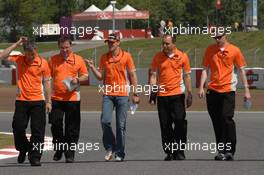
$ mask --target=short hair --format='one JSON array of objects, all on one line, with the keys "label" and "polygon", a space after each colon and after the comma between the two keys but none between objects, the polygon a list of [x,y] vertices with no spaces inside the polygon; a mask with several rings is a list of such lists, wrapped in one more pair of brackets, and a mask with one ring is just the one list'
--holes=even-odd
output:
[{"label": "short hair", "polygon": [[164,33],[163,38],[170,37],[171,37],[173,44],[177,43],[176,42],[176,35],[166,34],[165,35]]},{"label": "short hair", "polygon": [[29,41],[27,41],[23,43],[23,49],[24,51],[28,51],[32,52],[33,51],[37,48],[35,42]]},{"label": "short hair", "polygon": [[58,45],[61,45],[59,44],[66,42],[67,40],[70,44],[71,45],[72,45],[72,41],[70,37],[68,36],[64,36],[60,37],[58,41]]}]

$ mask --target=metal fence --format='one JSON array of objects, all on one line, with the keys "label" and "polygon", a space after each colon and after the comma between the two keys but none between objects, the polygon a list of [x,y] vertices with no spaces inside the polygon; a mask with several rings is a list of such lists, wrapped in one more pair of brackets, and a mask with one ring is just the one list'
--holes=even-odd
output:
[{"label": "metal fence", "polygon": [[[249,67],[264,67],[264,48],[252,48],[254,49],[242,50],[241,50],[246,60],[248,68]],[[186,51],[189,57],[191,65],[191,67],[201,67],[202,63],[202,59],[205,51],[205,48],[196,48],[187,50]]]},{"label": "metal fence", "polygon": [[[159,51],[155,49],[137,48],[123,48],[131,54],[134,60],[136,67],[143,68],[147,68],[151,66],[151,63],[154,56],[154,55]],[[260,67],[264,68],[264,48],[253,48],[251,49],[241,50],[246,60],[248,68],[249,67]],[[191,66],[192,67],[194,68],[201,67],[202,63],[202,59],[206,48],[184,48],[183,51],[186,52],[189,57]],[[108,51],[104,49],[100,50],[95,48],[92,52],[92,55],[95,61],[95,62],[97,66],[100,58],[100,56],[104,53]]]}]

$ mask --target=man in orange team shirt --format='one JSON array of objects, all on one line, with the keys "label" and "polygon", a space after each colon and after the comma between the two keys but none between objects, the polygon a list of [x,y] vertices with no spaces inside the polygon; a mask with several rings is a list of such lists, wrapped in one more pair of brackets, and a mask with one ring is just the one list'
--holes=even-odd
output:
[{"label": "man in orange team shirt", "polygon": [[[80,82],[86,81],[88,78],[88,72],[84,61],[82,57],[72,52],[72,40],[68,37],[61,37],[58,41],[58,46],[60,50],[60,53],[51,57],[49,61],[53,82],[52,105],[53,108],[49,116],[49,122],[51,125],[51,130],[53,138],[54,150],[56,151],[53,157],[53,160],[57,161],[61,159],[63,154],[65,155],[66,163],[73,163],[74,161],[75,150],[71,150],[71,148],[76,148],[79,139],[80,127]],[[65,127],[63,132],[63,120],[65,114]]]},{"label": "man in orange team shirt", "polygon": [[216,43],[211,45],[206,49],[205,54],[203,60],[203,66],[204,68],[202,72],[198,95],[201,99],[205,96],[204,87],[205,82],[207,78],[208,72],[210,70],[210,78],[208,84],[208,88],[206,94],[207,108],[213,124],[216,140],[218,150],[218,154],[215,156],[215,160],[233,160],[236,148],[236,132],[235,123],[233,119],[234,115],[235,103],[235,95],[237,80],[236,76],[236,72],[239,71],[245,90],[244,99],[248,100],[251,98],[247,82],[245,71],[246,63],[244,57],[241,52],[239,48],[232,44],[228,42],[225,33],[218,28],[217,28],[212,37],[215,39]]},{"label": "man in orange team shirt", "polygon": [[[41,165],[40,161],[43,150],[43,146],[45,133],[46,115],[45,111],[50,112],[51,110],[51,87],[50,80],[51,80],[49,67],[47,61],[39,56],[37,52],[35,44],[31,42],[27,41],[27,37],[21,37],[17,42],[5,50],[0,54],[0,58],[7,59],[11,61],[16,62],[18,74],[17,90],[15,106],[15,112],[13,118],[12,126],[13,130],[15,146],[19,153],[18,160],[17,158],[18,163],[24,163],[26,156],[27,151],[28,153],[28,158],[30,162],[31,166],[39,166]],[[23,43],[24,55],[14,55],[7,58],[11,51],[18,47],[18,46]],[[30,118],[31,122],[31,137],[29,142],[25,132],[28,124]],[[43,85],[46,92],[46,99],[43,90]],[[45,105],[45,98],[47,103]]]},{"label": "man in orange team shirt", "polygon": [[[127,70],[133,87],[137,87],[137,79],[135,66],[131,55],[120,48],[120,39],[118,33],[111,33],[105,42],[107,42],[109,51],[101,56],[99,70],[97,70],[91,60],[87,60],[88,64],[95,76],[99,80],[103,80],[105,88],[104,89],[103,104],[101,117],[101,121],[103,132],[103,143],[106,151],[105,160],[110,162],[115,152],[115,161],[123,161],[125,157],[125,147],[126,127],[126,123],[128,104],[128,93],[127,88],[128,81],[126,76]],[[116,138],[112,130],[111,121],[112,123],[112,114],[114,107],[116,112]],[[139,94],[134,91],[132,98],[132,103],[139,103]]]},{"label": "man in orange team shirt", "polygon": [[[165,161],[178,160],[184,160],[185,158],[184,150],[185,148],[181,145],[186,144],[187,138],[187,124],[185,106],[185,85],[187,86],[187,90],[186,107],[190,107],[192,103],[192,98],[191,79],[190,74],[191,72],[189,60],[188,56],[182,51],[176,48],[176,37],[171,35],[167,33],[162,38],[162,42],[163,50],[155,55],[152,62],[152,72],[150,82],[153,91],[150,97],[150,103],[155,105],[156,101],[156,95],[158,96],[157,99],[158,114],[160,123],[162,142],[163,149],[166,154]],[[159,92],[154,92],[156,90]]]}]

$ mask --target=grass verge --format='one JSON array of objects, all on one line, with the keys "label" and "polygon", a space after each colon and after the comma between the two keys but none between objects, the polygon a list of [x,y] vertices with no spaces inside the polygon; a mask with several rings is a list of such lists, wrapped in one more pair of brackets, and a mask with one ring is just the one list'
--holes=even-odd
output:
[{"label": "grass verge", "polygon": [[0,149],[4,148],[8,146],[14,145],[13,136],[14,135],[1,134],[0,132]]}]

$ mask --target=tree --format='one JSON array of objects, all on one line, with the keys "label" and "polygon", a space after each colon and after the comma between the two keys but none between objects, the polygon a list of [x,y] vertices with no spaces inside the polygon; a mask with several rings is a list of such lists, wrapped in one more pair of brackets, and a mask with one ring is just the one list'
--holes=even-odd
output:
[{"label": "tree", "polygon": [[0,13],[1,15],[4,19],[4,24],[6,28],[6,32],[9,33],[7,40],[12,41],[12,42],[17,40],[17,38],[21,35],[33,36],[33,26],[35,25],[42,24],[46,22],[49,22],[56,10],[56,6],[52,1],[42,0],[22,0],[24,1],[16,0],[4,0],[0,1]]},{"label": "tree", "polygon": [[[144,0],[146,1],[138,0],[119,0],[118,3],[119,7],[129,4],[139,10],[148,10],[150,15],[149,22],[150,27],[151,27],[154,34],[154,36],[157,32],[161,20],[172,20],[175,26],[181,23],[184,23],[184,14],[186,6],[184,5],[190,0],[154,0],[156,1],[150,0]],[[134,26],[141,26],[141,28],[145,26],[146,28],[146,22],[142,20],[138,20],[134,22]]]},{"label": "tree", "polygon": [[191,0],[186,4],[187,10],[186,8],[185,19],[187,20],[191,26],[205,26],[214,24],[215,12],[215,2],[210,0],[203,1],[197,0]]},{"label": "tree", "polygon": [[[111,1],[103,0],[88,0],[90,1],[84,0],[80,0],[79,3],[79,9],[82,11],[86,9],[93,4],[102,10],[111,3],[109,2]],[[119,4],[119,1],[118,2]]]},{"label": "tree", "polygon": [[80,11],[78,8],[79,1],[77,0],[55,0],[57,8],[58,9],[54,15],[54,19],[53,22],[55,23],[59,23],[61,17],[64,16],[70,16],[74,13]]},{"label": "tree", "polygon": [[219,21],[218,21],[220,25],[223,25],[228,26],[232,25],[236,22],[242,23],[241,22],[243,21],[243,17],[244,11],[243,4],[241,1],[235,0],[222,0],[222,6],[223,6],[221,10],[220,9],[218,14],[219,16]]},{"label": "tree", "polygon": [[258,22],[259,28],[262,28],[263,30],[264,26],[264,0],[258,0]]},{"label": "tree", "polygon": [[[127,4],[129,4],[139,10],[148,10],[150,15],[148,22],[154,34],[156,34],[161,20],[171,20],[174,24],[176,26],[180,24],[194,26],[206,26],[209,18],[209,25],[221,25],[228,26],[232,25],[236,22],[242,23],[244,20],[245,0],[221,0],[222,4],[222,9],[217,10],[215,6],[216,0],[143,0],[117,0],[116,8],[121,8]],[[33,0],[0,0],[0,15],[4,20],[4,25],[0,27],[8,33],[10,42],[16,40],[19,35],[32,33],[32,26],[49,22],[55,23],[59,23],[61,16],[69,16],[77,12],[80,12],[86,9],[93,4],[103,10],[107,6],[110,4],[110,0]],[[258,0],[258,23],[260,28],[264,28],[264,0]],[[133,26],[139,28],[147,28],[147,20],[133,20]]]}]

